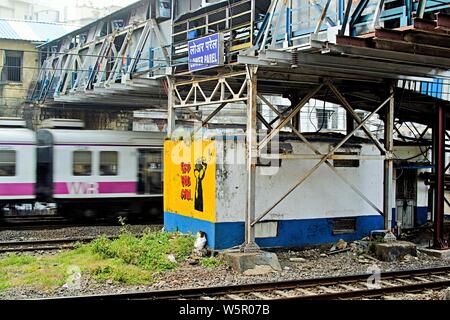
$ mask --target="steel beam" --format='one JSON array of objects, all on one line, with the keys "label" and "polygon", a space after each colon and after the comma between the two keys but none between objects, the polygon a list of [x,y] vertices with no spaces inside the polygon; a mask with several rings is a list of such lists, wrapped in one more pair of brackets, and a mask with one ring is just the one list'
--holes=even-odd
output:
[{"label": "steel beam", "polygon": [[384,121],[384,144],[386,157],[384,163],[384,184],[383,201],[384,223],[384,230],[390,230],[390,221],[392,216],[393,198],[393,159],[392,155],[394,144],[393,134],[394,128],[394,110],[395,104],[394,95],[395,85],[393,82],[390,87],[390,92],[391,98],[388,106],[386,111],[386,115]]},{"label": "steel beam", "polygon": [[379,21],[384,4],[385,1],[383,0],[379,0],[375,10],[373,23],[372,28],[374,29],[379,26]]},{"label": "steel beam", "polygon": [[259,144],[258,147],[259,150],[263,149],[267,144],[267,143],[275,137],[285,125],[291,121],[291,120],[308,102],[323,86],[323,84],[321,84],[313,90],[306,95],[300,102],[291,112],[288,116],[281,120],[277,127],[272,130]]},{"label": "steel beam", "polygon": [[257,143],[257,67],[253,66],[247,66],[247,84],[248,88],[247,113],[247,126],[246,130],[247,148],[246,158],[247,174],[247,187],[246,204],[245,227],[245,242],[241,248],[241,250],[245,252],[258,250],[255,240],[255,229],[251,222],[255,220],[256,194],[256,169],[258,152],[257,151],[258,146]]},{"label": "steel beam", "polygon": [[322,24],[324,19],[325,19],[329,6],[331,2],[331,0],[327,0],[327,1],[323,9],[320,17],[318,22],[317,23],[314,31],[314,35],[317,35],[320,30]]},{"label": "steel beam", "polygon": [[418,7],[417,5],[416,17],[422,19],[424,15],[427,3],[427,0],[419,0]]},{"label": "steel beam", "polygon": [[[373,208],[379,213],[382,214],[384,213],[353,184],[343,175],[326,159],[325,163],[333,172],[357,194]],[[291,123],[286,124],[291,128],[294,133],[303,141],[308,148],[314,152],[314,155],[299,155],[304,159],[321,159],[324,155],[311,143],[306,139],[304,135],[299,132]],[[257,96],[279,116],[283,116],[262,94]],[[359,159],[364,160],[381,160],[385,158],[381,156],[355,156]],[[338,155],[332,155],[329,159],[339,159],[339,157],[344,157],[340,159],[347,159],[351,156],[345,155],[340,156]],[[281,158],[284,159],[296,158],[296,155],[281,155]],[[268,155],[269,159],[272,156]],[[350,132],[347,133],[350,134]]]},{"label": "steel beam", "polygon": [[434,221],[434,228],[433,247],[437,249],[444,249],[448,248],[448,243],[444,238],[444,203],[445,193],[444,189],[445,173],[445,147],[446,113],[443,104],[436,104],[436,120],[433,129],[433,157],[434,167],[433,171],[435,175],[434,201],[433,205]]},{"label": "steel beam", "polygon": [[344,19],[342,23],[342,27],[338,34],[342,36],[345,35],[345,34],[349,19],[353,0],[347,0],[345,12]]},{"label": "steel beam", "polygon": [[174,107],[175,103],[174,86],[174,79],[171,79],[173,78],[167,76],[166,79],[168,86],[168,116],[167,133],[170,137],[173,132],[175,129],[175,120],[176,116]]},{"label": "steel beam", "polygon": [[364,125],[372,116],[378,112],[391,100],[392,96],[391,96],[386,100],[377,108],[373,111],[364,119],[358,125],[352,132],[346,135],[344,139],[335,146],[328,154],[324,155],[320,161],[312,168],[299,178],[299,180],[278,200],[269,208],[262,213],[259,217],[252,222],[252,225],[254,225],[262,219],[269,213],[290,194],[299,186],[309,177],[340,148],[355,134],[357,130],[364,126]]},{"label": "steel beam", "polygon": [[[360,124],[362,120],[361,119],[354,110],[351,106],[347,100],[331,82],[327,83],[328,86],[340,101],[345,109],[350,113],[355,121],[359,124]],[[382,144],[373,135],[364,124],[361,128],[366,134],[374,143],[381,152],[386,152],[386,150]]]}]

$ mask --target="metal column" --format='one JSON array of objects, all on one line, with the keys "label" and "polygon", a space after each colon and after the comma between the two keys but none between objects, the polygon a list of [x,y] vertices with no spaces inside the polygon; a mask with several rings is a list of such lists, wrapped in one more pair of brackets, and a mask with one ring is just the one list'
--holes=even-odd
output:
[{"label": "metal column", "polygon": [[[301,132],[301,112],[299,112],[293,117],[292,122],[292,126],[297,130]],[[290,96],[291,107],[293,108],[300,103],[301,99],[300,98],[296,92],[293,92]]]},{"label": "metal column", "polygon": [[247,126],[246,130],[247,148],[246,162],[247,164],[247,191],[246,204],[245,227],[245,242],[242,248],[243,251],[253,251],[259,249],[255,242],[255,229],[252,223],[255,218],[255,213],[256,177],[257,151],[257,100],[257,67],[249,66],[247,68],[247,77],[249,77],[248,85],[247,114]]},{"label": "metal column", "polygon": [[170,77],[166,77],[168,90],[167,92],[168,98],[168,117],[167,130],[167,134],[170,136],[173,132],[175,129],[175,111],[174,107],[175,103],[174,88],[174,79]]},{"label": "metal column", "polygon": [[392,96],[389,103],[387,107],[386,113],[384,121],[384,141],[386,152],[385,151],[384,172],[384,188],[383,201],[384,223],[384,230],[390,230],[390,218],[392,215],[393,197],[394,193],[393,186],[393,159],[392,155],[393,149],[393,142],[394,120],[394,112],[395,102],[393,94],[394,90],[394,84],[392,84],[390,88],[390,93]]},{"label": "metal column", "polygon": [[349,111],[346,111],[346,133],[348,134],[354,130],[355,126],[355,122],[352,115]]},{"label": "metal column", "polygon": [[448,243],[444,240],[444,197],[445,161],[445,132],[446,128],[445,117],[445,108],[440,104],[436,104],[436,118],[433,129],[433,156],[435,180],[433,213],[434,211],[434,230],[433,247],[437,249],[444,249],[448,247]]}]

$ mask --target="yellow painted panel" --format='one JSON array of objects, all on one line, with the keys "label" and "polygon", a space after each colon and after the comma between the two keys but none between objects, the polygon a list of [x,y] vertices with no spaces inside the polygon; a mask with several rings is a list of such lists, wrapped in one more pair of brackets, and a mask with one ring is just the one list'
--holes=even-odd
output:
[{"label": "yellow painted panel", "polygon": [[246,42],[248,43],[245,43],[233,46],[230,48],[230,52],[236,51],[244,49],[251,47],[252,43],[250,42]]},{"label": "yellow painted panel", "polygon": [[188,142],[180,141],[165,141],[164,146],[164,211],[213,222],[216,222],[216,179],[215,175],[216,171],[216,151],[214,141],[210,140]]}]

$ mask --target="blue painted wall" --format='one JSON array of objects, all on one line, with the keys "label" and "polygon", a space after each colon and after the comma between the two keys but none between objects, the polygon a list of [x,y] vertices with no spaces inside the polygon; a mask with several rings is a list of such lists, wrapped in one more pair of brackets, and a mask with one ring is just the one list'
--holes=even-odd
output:
[{"label": "blue painted wall", "polygon": [[414,220],[414,225],[417,227],[426,224],[428,219],[428,207],[415,207],[415,210],[414,215],[415,213]]},{"label": "blue painted wall", "polygon": [[[312,219],[298,220],[278,220],[278,236],[271,238],[258,238],[256,241],[259,246],[264,247],[298,247],[335,242],[341,239],[348,241],[357,240],[369,235],[371,230],[383,229],[383,217],[380,215],[373,215],[369,216],[360,216],[356,217],[356,231],[349,234],[341,234],[333,235],[333,218]],[[185,233],[194,233],[201,231],[206,232],[209,247],[216,250],[221,250],[241,245],[244,241],[244,222],[220,223],[214,223],[167,212],[164,213],[164,223],[167,231],[179,231]]]}]

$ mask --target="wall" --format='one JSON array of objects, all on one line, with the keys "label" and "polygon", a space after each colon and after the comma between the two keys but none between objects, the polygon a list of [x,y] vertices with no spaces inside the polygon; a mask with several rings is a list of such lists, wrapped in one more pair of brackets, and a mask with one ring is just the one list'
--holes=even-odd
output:
[{"label": "wall", "polygon": [[19,110],[17,107],[24,103],[28,92],[36,79],[38,74],[38,54],[34,44],[26,41],[14,40],[0,40],[0,74],[4,63],[4,50],[9,50],[24,51],[22,68],[21,83],[4,82],[0,80],[0,115],[13,116],[20,115]]},{"label": "wall", "polygon": [[[321,217],[326,218],[347,216],[368,215],[379,214],[365,202],[341,180],[324,164],[309,178],[295,190],[266,216],[266,220],[291,219],[305,219]],[[222,157],[235,159],[240,163],[232,165],[227,164],[218,166],[217,181],[217,222],[243,221],[246,201],[246,181],[245,148],[243,139],[236,141],[227,141],[224,147],[217,146],[218,160]],[[277,200],[298,180],[300,176],[314,166],[319,160],[283,160],[279,169],[274,175],[264,175],[271,170],[263,167],[257,167],[256,213],[262,213]],[[383,169],[383,161],[374,160],[360,160],[360,168],[338,168],[336,169],[356,186],[374,203],[382,209],[383,181],[382,175]],[[291,142],[294,154],[311,154],[310,150],[302,143]],[[372,145],[363,144],[361,154],[370,155],[378,154],[377,148]],[[329,143],[313,143],[323,153],[327,153],[329,149]]]},{"label": "wall", "polygon": [[[383,217],[334,174],[330,169],[324,165],[277,206],[263,219],[264,223],[258,223],[256,241],[262,247],[292,246],[296,247],[337,241],[341,238],[347,241],[360,239],[368,235],[371,230],[383,228]],[[169,197],[179,196],[179,192],[168,188],[168,179],[173,178],[175,183],[182,184],[181,174],[174,176],[175,169],[168,168],[167,145],[173,141],[165,142],[165,214],[164,223],[168,231],[193,232],[202,231],[206,233],[209,247],[220,250],[242,244],[244,240],[244,220],[246,208],[247,176],[245,161],[245,145],[244,136],[229,136],[223,141],[217,136],[214,143],[216,152],[215,184],[206,184],[203,190],[204,194],[215,193],[215,219],[192,210],[174,210],[168,201]],[[283,160],[280,167],[270,174],[271,167],[258,167],[256,181],[256,213],[257,217],[274,203],[298,180],[300,176],[315,165],[319,160],[298,160]],[[358,168],[337,168],[337,170],[361,190],[378,208],[382,209],[383,179],[383,160],[361,160]],[[343,233],[334,233],[336,218],[351,218],[355,224],[355,230]],[[337,140],[322,138],[311,143],[324,154]],[[351,149],[360,145],[362,155],[378,155],[378,150],[371,144],[356,144]],[[311,154],[304,144],[297,141],[285,141],[292,144],[294,154]]]}]

